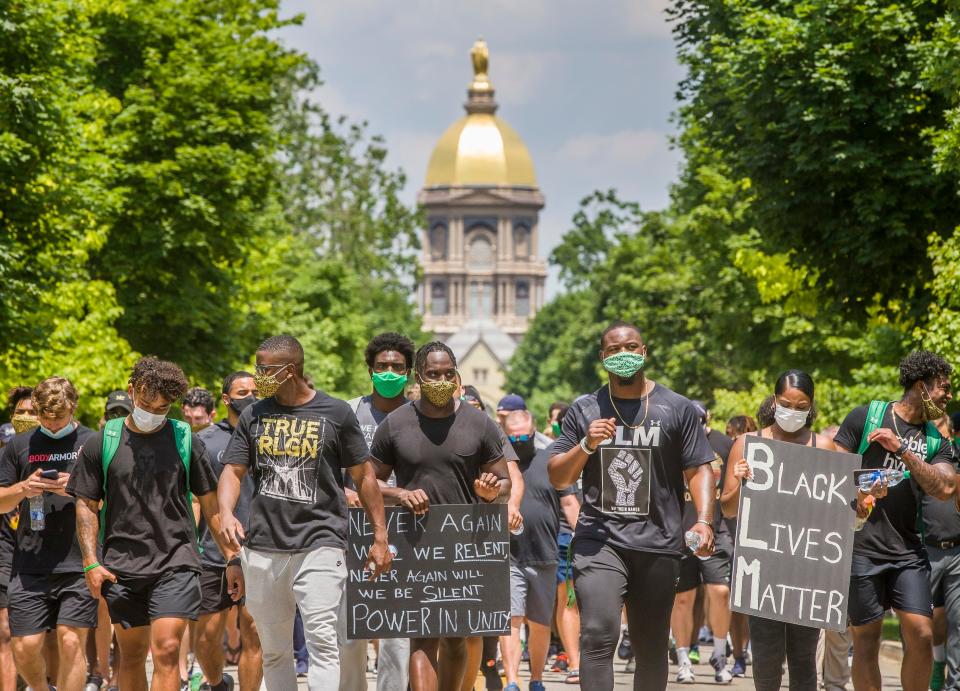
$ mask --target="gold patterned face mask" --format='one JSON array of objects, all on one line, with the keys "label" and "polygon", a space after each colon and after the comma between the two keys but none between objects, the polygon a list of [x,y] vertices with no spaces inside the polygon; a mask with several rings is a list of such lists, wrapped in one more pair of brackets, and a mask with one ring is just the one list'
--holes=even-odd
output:
[{"label": "gold patterned face mask", "polygon": [[21,414],[23,413],[12,416],[11,423],[16,433],[21,433],[39,426],[39,418],[31,414]]},{"label": "gold patterned face mask", "polygon": [[420,386],[422,396],[428,400],[433,405],[438,408],[442,408],[446,406],[452,398],[454,393],[459,387],[458,382],[449,380],[433,381],[425,381],[421,379]]}]

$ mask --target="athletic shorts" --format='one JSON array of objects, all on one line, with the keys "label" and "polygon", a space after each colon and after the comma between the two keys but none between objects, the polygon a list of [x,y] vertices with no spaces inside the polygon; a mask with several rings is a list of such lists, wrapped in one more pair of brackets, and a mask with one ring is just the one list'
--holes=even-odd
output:
[{"label": "athletic shorts", "polygon": [[556,582],[558,586],[569,578],[572,580],[573,573],[572,568],[572,562],[568,559],[569,553],[569,547],[573,538],[572,534],[567,533],[558,535],[558,561],[556,573]]},{"label": "athletic shorts", "polygon": [[59,625],[81,628],[96,628],[98,620],[98,601],[90,595],[83,573],[51,574],[20,574],[12,575],[8,591],[8,612],[11,634],[17,638],[55,629]]},{"label": "athletic shorts", "polygon": [[925,559],[905,562],[886,562],[876,561],[854,553],[852,563],[848,611],[850,624],[854,626],[864,625],[882,618],[885,611],[890,608],[932,617],[933,607],[930,584],[930,565]]},{"label": "athletic shorts", "polygon": [[118,575],[118,583],[104,582],[101,593],[106,600],[112,623],[121,625],[125,629],[149,625],[152,621],[161,618],[197,619],[202,599],[198,572],[180,569],[153,576],[136,578]]},{"label": "athletic shorts", "polygon": [[202,598],[198,615],[209,615],[228,610],[235,605],[243,603],[243,598],[238,602],[234,602],[229,594],[226,576],[226,567],[203,565],[203,570],[200,575],[200,585]]},{"label": "athletic shorts", "polygon": [[729,585],[731,573],[731,556],[724,551],[716,551],[709,558],[701,559],[691,554],[684,555],[680,561],[680,573],[676,592],[685,592],[698,587],[701,583],[706,584]]},{"label": "athletic shorts", "polygon": [[0,570],[0,609],[6,609],[9,604],[8,589],[10,578],[10,572],[9,568]]},{"label": "athletic shorts", "polygon": [[552,621],[556,596],[556,585],[555,578],[556,566],[552,564],[529,566],[520,566],[511,561],[510,570],[511,598],[511,612],[514,617],[526,617],[532,622],[550,627]]}]

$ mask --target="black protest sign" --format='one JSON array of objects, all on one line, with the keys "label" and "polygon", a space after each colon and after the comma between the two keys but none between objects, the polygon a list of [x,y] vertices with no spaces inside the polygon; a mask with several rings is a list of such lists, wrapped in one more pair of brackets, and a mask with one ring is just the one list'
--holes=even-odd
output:
[{"label": "black protest sign", "polygon": [[509,537],[507,533],[507,514],[505,505],[433,505],[425,516],[416,516],[404,507],[387,507],[386,512],[389,542],[396,550],[391,570],[372,582],[366,569],[368,553],[373,541],[373,531],[362,509],[351,509],[349,527],[347,601],[348,614],[347,633],[349,639],[386,638],[424,638],[499,635],[509,632],[510,613]]},{"label": "black protest sign", "polygon": [[752,480],[742,483],[731,582],[731,610],[783,622],[839,631],[846,630],[847,602],[854,535],[855,513],[850,505],[857,491],[853,481],[853,471],[860,468],[861,456],[749,436],[745,442],[744,455],[753,473]]}]

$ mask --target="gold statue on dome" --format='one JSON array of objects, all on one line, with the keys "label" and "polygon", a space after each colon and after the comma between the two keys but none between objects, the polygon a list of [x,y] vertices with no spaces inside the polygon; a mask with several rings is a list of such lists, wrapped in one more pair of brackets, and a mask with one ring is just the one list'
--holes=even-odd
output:
[{"label": "gold statue on dome", "polygon": [[488,74],[489,53],[486,42],[481,38],[478,38],[471,49],[471,58],[475,75],[471,88],[474,90],[490,90],[490,84]]}]

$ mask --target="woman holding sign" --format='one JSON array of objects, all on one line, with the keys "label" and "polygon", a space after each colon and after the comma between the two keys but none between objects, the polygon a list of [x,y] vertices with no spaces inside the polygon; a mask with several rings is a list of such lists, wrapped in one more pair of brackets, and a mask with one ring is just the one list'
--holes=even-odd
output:
[{"label": "woman holding sign", "polygon": [[[752,471],[744,456],[745,440],[751,435],[830,450],[837,448],[829,439],[812,431],[811,427],[816,415],[814,404],[814,382],[808,374],[799,370],[788,370],[777,379],[774,392],[775,415],[773,423],[757,432],[739,437],[731,450],[726,466],[726,473],[721,500],[723,515],[728,518],[737,517],[741,482],[752,478]],[[753,647],[754,683],[758,691],[772,691],[780,688],[784,657],[788,664],[790,689],[817,689],[816,650],[820,629],[749,616],[750,634]]]}]

